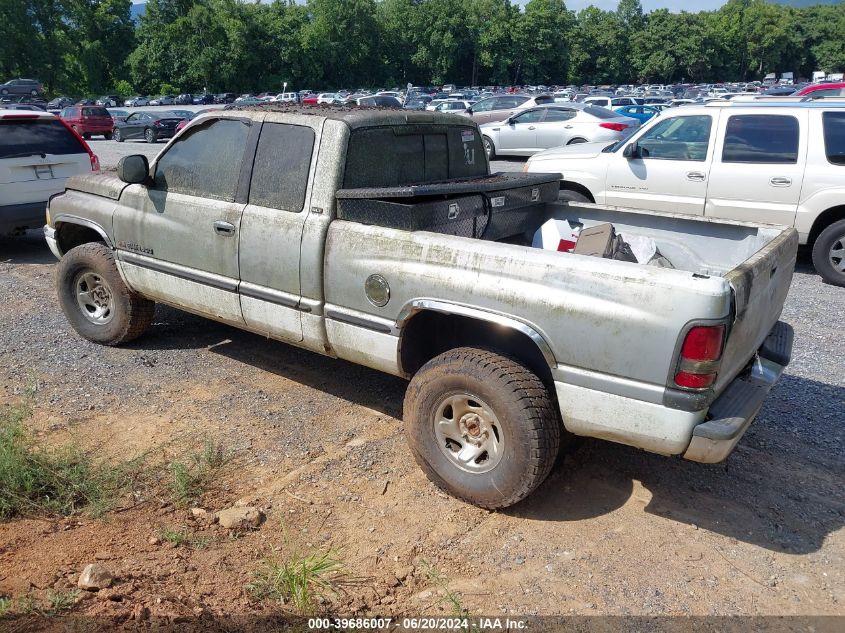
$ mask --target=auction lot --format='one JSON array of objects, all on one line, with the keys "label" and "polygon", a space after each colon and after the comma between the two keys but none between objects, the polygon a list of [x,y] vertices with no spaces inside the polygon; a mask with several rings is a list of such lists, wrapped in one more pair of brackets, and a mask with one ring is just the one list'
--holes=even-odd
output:
[{"label": "auction lot", "polygon": [[[245,588],[266,556],[333,550],[348,570],[348,583],[318,606],[333,613],[402,615],[470,613],[476,615],[845,615],[845,432],[845,348],[842,344],[841,317],[845,289],[823,284],[802,251],[783,317],[795,330],[794,359],[733,455],[722,465],[705,466],[596,440],[575,441],[540,489],[522,504],[496,514],[468,506],[437,491],[414,464],[402,434],[403,381],[355,365],[318,356],[161,305],[149,333],[124,348],[103,348],[74,334],[59,309],[53,285],[55,261],[37,232],[23,238],[0,240],[0,358],[1,404],[31,398],[34,412],[29,424],[49,447],[73,442],[101,458],[163,464],[187,457],[208,439],[225,448],[226,458],[196,505],[213,511],[239,504],[259,506],[267,518],[258,529],[232,533],[171,502],[153,480],[105,518],[25,519],[0,524],[0,595],[20,596],[72,591],[84,565],[97,561],[118,577],[111,591],[78,595],[74,612],[116,618],[281,612],[280,604],[258,599]],[[105,168],[114,167],[122,154],[143,153],[152,157],[165,145],[95,139],[89,143]],[[519,171],[521,160],[493,162],[493,171]],[[187,535],[185,542],[158,538],[164,528]]]}]

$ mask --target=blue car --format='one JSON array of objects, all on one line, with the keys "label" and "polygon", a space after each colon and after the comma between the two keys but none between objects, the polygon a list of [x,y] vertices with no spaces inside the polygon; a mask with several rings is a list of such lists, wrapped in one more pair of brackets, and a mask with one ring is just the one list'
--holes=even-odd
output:
[{"label": "blue car", "polygon": [[629,117],[638,119],[641,124],[644,123],[659,114],[660,110],[652,106],[644,105],[629,105],[620,107],[614,109],[614,112]]}]

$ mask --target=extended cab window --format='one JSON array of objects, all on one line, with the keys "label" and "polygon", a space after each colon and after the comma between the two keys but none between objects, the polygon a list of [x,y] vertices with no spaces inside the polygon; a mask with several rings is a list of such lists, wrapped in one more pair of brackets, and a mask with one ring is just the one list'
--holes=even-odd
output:
[{"label": "extended cab window", "polygon": [[825,112],[823,115],[823,126],[824,132],[825,150],[827,158],[830,162],[836,165],[845,165],[845,112]]},{"label": "extended cab window", "polygon": [[706,160],[712,122],[712,117],[708,115],[695,115],[668,118],[660,121],[640,137],[637,141],[643,158],[654,159],[694,161],[700,162]]},{"label": "extended cab window", "polygon": [[219,118],[209,124],[192,129],[173,144],[159,160],[156,168],[154,185],[156,189],[233,202],[250,127],[244,121]]},{"label": "extended cab window", "polygon": [[249,199],[250,204],[299,213],[303,208],[315,138],[312,128],[302,126],[274,123],[265,123],[262,128],[253,168]]},{"label": "extended cab window", "polygon": [[728,120],[722,157],[722,163],[765,163],[788,164],[797,162],[799,139],[799,122],[794,116],[778,115],[755,115],[733,115]]}]

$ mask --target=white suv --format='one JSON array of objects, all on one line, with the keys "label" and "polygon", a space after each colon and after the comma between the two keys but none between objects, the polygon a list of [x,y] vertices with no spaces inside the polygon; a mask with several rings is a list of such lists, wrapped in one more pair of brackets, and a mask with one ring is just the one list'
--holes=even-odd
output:
[{"label": "white suv", "polygon": [[52,114],[42,112],[0,109],[0,235],[14,234],[25,230],[44,227],[48,198],[65,190],[65,179],[73,175],[99,170],[99,162],[84,140],[60,119]]},{"label": "white suv", "polygon": [[845,104],[832,102],[714,103],[703,106],[687,106],[666,110],[625,140],[615,144],[585,144],[551,149],[534,155],[523,169],[530,172],[556,172],[562,175],[560,199],[763,223],[795,226],[801,242],[812,246],[815,269],[827,282],[845,287]]}]

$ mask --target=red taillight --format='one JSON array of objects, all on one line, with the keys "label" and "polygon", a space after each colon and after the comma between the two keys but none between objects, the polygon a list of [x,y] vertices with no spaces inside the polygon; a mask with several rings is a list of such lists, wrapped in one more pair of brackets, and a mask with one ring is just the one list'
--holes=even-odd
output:
[{"label": "red taillight", "polygon": [[58,119],[64,126],[78,141],[89,155],[90,162],[92,171],[99,171],[100,169],[99,159],[93,152],[90,147],[80,134],[64,120],[60,118]]},{"label": "red taillight", "polygon": [[608,129],[619,132],[626,130],[628,126],[626,124],[616,123],[611,123],[603,122],[598,125],[603,128]]},{"label": "red taillight", "polygon": [[696,326],[690,329],[685,338],[681,351],[679,366],[674,378],[675,383],[679,386],[692,389],[699,389],[709,387],[715,382],[722,353],[725,334],[725,325],[715,326]]}]

